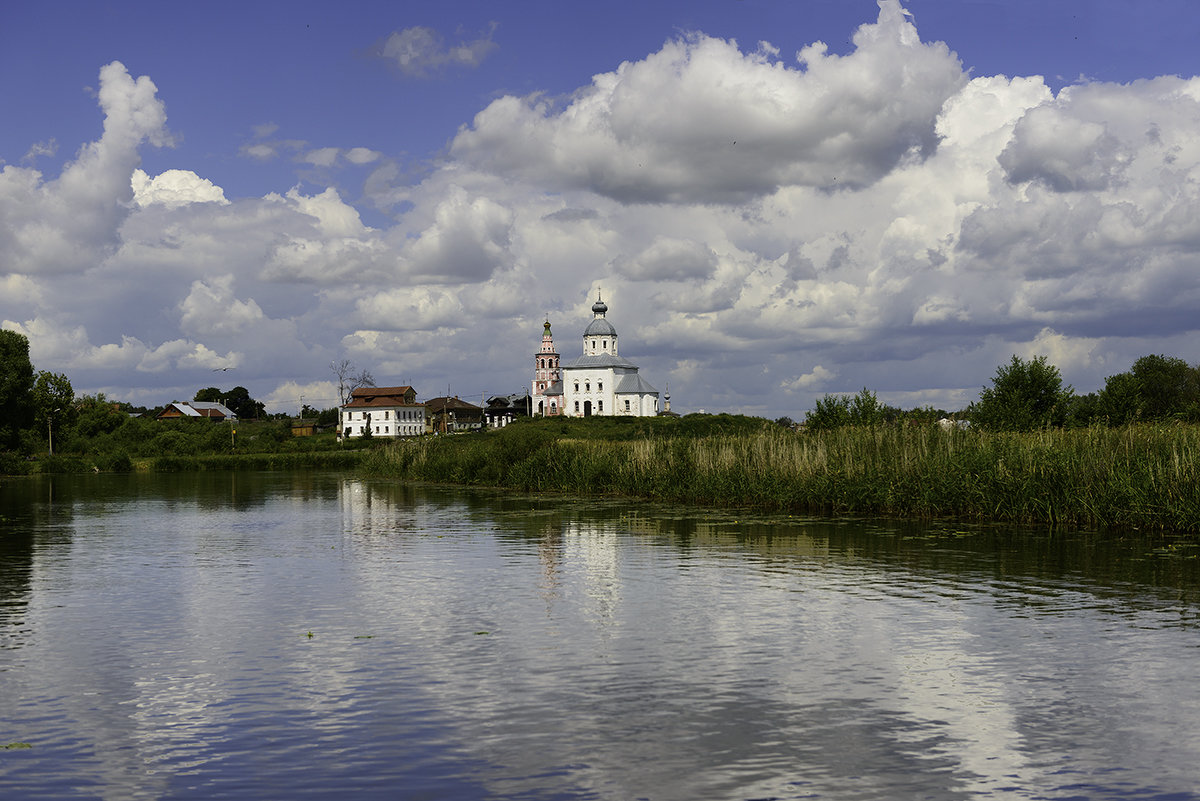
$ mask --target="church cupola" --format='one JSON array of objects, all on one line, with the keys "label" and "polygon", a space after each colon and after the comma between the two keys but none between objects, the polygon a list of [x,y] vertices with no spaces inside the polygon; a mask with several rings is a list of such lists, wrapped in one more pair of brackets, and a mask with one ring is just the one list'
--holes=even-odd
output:
[{"label": "church cupola", "polygon": [[606,354],[616,356],[618,352],[617,347],[617,333],[614,327],[605,318],[608,307],[602,300],[599,295],[592,307],[594,318],[585,330],[584,335],[584,356]]}]

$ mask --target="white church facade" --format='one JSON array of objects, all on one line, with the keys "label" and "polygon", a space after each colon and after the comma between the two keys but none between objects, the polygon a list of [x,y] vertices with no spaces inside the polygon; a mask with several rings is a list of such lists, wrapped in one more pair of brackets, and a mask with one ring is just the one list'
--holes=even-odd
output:
[{"label": "white church facade", "polygon": [[532,385],[532,414],[539,416],[563,415],[572,417],[603,416],[653,416],[659,414],[659,392],[639,375],[638,367],[618,354],[618,334],[606,317],[608,306],[599,298],[592,307],[593,319],[583,333],[583,355],[566,364],[561,364],[554,344],[549,320],[545,321],[541,348],[535,356],[535,373]]}]

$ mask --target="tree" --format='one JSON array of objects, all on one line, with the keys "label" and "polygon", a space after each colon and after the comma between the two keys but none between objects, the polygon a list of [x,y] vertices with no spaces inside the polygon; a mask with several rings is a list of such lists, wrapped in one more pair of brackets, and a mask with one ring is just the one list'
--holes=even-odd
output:
[{"label": "tree", "polygon": [[876,426],[885,422],[890,413],[893,418],[899,412],[879,403],[876,394],[864,387],[856,396],[828,394],[816,401],[815,408],[806,415],[805,426],[813,430],[828,430],[845,426]]},{"label": "tree", "polygon": [[193,400],[199,402],[215,402],[222,403],[239,418],[244,420],[257,419],[263,417],[265,412],[265,404],[253,399],[247,389],[241,386],[237,386],[228,391],[223,391],[215,387],[206,388],[198,391]]},{"label": "tree", "polygon": [[54,432],[63,430],[72,426],[78,413],[74,405],[74,391],[68,378],[62,374],[40,371],[37,375],[32,392],[35,416],[34,422],[39,432],[43,432],[47,435],[49,452],[53,454],[53,444]]},{"label": "tree", "polygon": [[338,380],[338,394],[340,401],[340,406],[344,406],[350,402],[354,389],[366,386],[372,387],[376,386],[375,380],[371,374],[365,369],[356,374],[356,367],[350,359],[344,359],[330,363],[330,368]]},{"label": "tree", "polygon": [[1140,358],[1134,363],[1130,371],[1136,382],[1139,399],[1138,415],[1140,419],[1153,420],[1172,418],[1186,418],[1194,416],[1200,405],[1200,375],[1182,359],[1160,355],[1148,355]]},{"label": "tree", "polygon": [[93,438],[101,434],[111,433],[129,421],[128,413],[120,409],[118,404],[107,400],[103,393],[99,393],[95,396],[84,396],[77,401],[78,417],[75,428],[80,435],[89,438]]},{"label": "tree", "polygon": [[816,400],[814,409],[806,413],[805,426],[811,430],[830,430],[850,424],[850,396],[826,394],[823,398]]},{"label": "tree", "polygon": [[852,425],[867,426],[875,426],[881,424],[884,419],[885,407],[880,404],[875,394],[864,387],[851,401],[849,410]]},{"label": "tree", "polygon": [[209,387],[199,390],[194,396],[193,401],[198,402],[209,402],[224,403],[225,395],[218,387]]},{"label": "tree", "polygon": [[1105,378],[1105,387],[1098,395],[1098,416],[1104,418],[1110,426],[1124,425],[1135,421],[1139,415],[1140,395],[1137,380],[1131,372],[1124,372]]},{"label": "tree", "polygon": [[34,369],[29,357],[29,341],[24,335],[10,330],[0,330],[0,450],[14,450],[19,443],[21,430],[27,428],[32,424],[34,410],[31,393],[34,383]]},{"label": "tree", "polygon": [[232,410],[241,420],[259,419],[265,415],[265,404],[253,399],[246,388],[241,386],[236,386],[226,394],[226,406]]},{"label": "tree", "polygon": [[1077,395],[1073,397],[1067,419],[1067,426],[1072,427],[1085,427],[1104,422],[1104,416],[1102,411],[1101,396],[1097,393],[1089,393],[1085,395]]},{"label": "tree", "polygon": [[992,387],[983,389],[977,404],[973,404],[970,410],[972,422],[984,429],[1026,431],[1055,426],[1062,426],[1070,409],[1073,390],[1070,386],[1063,387],[1058,369],[1047,362],[1043,355],[1026,362],[1014,354],[1010,363],[997,368]]},{"label": "tree", "polygon": [[1149,355],[1136,359],[1130,371],[1105,378],[1105,387],[1099,395],[1099,414],[1107,419],[1110,425],[1121,425],[1139,421],[1149,421],[1173,419],[1194,421],[1200,419],[1200,368],[1193,368],[1181,359],[1159,355]]}]

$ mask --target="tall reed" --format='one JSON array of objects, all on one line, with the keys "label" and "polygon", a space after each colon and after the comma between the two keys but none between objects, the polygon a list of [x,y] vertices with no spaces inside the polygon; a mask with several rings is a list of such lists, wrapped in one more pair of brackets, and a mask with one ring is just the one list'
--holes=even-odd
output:
[{"label": "tall reed", "polygon": [[647,436],[618,441],[558,436],[545,427],[399,442],[365,456],[362,468],[370,472],[429,481],[492,485],[522,490],[624,495],[664,501],[754,508],[777,511],[1068,524],[1092,527],[1139,527],[1200,533],[1200,426],[1142,426],[1117,429],[1093,428],[1016,434],[942,429],[936,426],[852,428],[798,434],[775,426],[743,433],[690,436]]}]

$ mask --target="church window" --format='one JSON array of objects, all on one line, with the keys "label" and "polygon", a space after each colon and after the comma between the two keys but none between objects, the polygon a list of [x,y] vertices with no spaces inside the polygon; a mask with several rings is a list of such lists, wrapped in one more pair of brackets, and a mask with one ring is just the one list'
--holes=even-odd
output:
[{"label": "church window", "polygon": [[579,411],[580,406],[579,401],[575,401],[574,405],[575,411],[577,414]]},{"label": "church window", "polygon": [[574,391],[577,392],[579,391],[579,384],[580,383],[576,382],[574,384]]},{"label": "church window", "polygon": [[585,382],[585,391],[591,391],[590,388],[590,382]]},{"label": "church window", "polygon": [[602,382],[598,382],[598,391],[603,391],[603,384]]},{"label": "church window", "polygon": [[627,398],[624,402],[625,411],[630,411],[631,409],[630,402]]},{"label": "church window", "polygon": [[603,412],[603,401],[599,399],[598,404],[598,412]]},{"label": "church window", "polygon": [[603,343],[603,348],[607,350],[608,344],[607,340],[604,340]]}]

